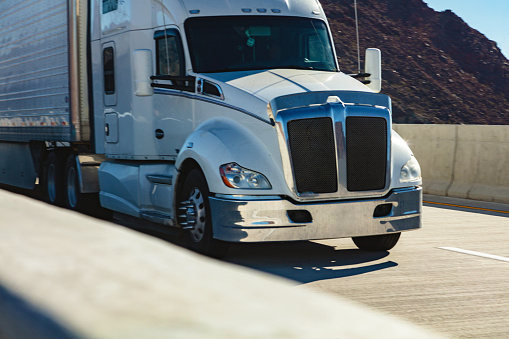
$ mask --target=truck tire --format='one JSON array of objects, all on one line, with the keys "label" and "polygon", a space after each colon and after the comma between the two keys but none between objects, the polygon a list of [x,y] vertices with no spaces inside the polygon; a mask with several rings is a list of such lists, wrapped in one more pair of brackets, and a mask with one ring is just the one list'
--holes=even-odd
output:
[{"label": "truck tire", "polygon": [[66,208],[73,210],[83,212],[99,211],[99,203],[98,194],[92,193],[81,193],[79,181],[79,177],[76,158],[76,154],[71,154],[68,158],[65,167],[64,196],[64,203]]},{"label": "truck tire", "polygon": [[220,241],[213,238],[213,233],[210,209],[209,200],[209,190],[204,176],[199,169],[192,169],[186,177],[179,195],[178,206],[178,221],[180,225],[184,230],[184,238],[186,247],[194,251],[211,257],[218,258],[224,257],[227,253],[229,248],[229,243]]},{"label": "truck tire", "polygon": [[371,236],[355,237],[351,238],[359,249],[367,251],[387,251],[393,248],[397,243],[400,237],[401,233],[393,233],[389,234]]},{"label": "truck tire", "polygon": [[43,197],[45,201],[51,204],[55,205],[62,206],[63,202],[63,173],[64,169],[63,158],[63,154],[59,152],[55,151],[51,151],[48,156],[46,161],[43,165],[42,172],[42,185]]},{"label": "truck tire", "polygon": [[66,163],[65,170],[65,178],[64,191],[65,205],[68,209],[80,211],[83,209],[84,201],[85,200],[83,195],[80,191],[78,172],[75,155],[71,154],[68,158]]}]

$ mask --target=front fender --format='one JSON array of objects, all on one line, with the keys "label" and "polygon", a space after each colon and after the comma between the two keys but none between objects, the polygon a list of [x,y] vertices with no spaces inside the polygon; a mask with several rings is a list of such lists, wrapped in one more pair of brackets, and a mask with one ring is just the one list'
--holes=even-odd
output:
[{"label": "front fender", "polygon": [[392,188],[396,188],[422,185],[422,179],[410,182],[400,182],[401,168],[414,156],[409,146],[399,134],[393,130],[392,133],[392,174]]},{"label": "front fender", "polygon": [[[271,126],[260,121],[260,125],[253,129],[256,133],[234,121],[222,118],[216,118],[208,121],[199,126],[186,140],[178,157],[176,165],[180,169],[185,161],[191,159],[197,162],[203,171],[209,186],[210,192],[223,194],[262,195],[287,194],[289,193],[282,175],[282,164],[277,144],[267,148],[267,140],[260,139],[267,136],[277,143],[276,130]],[[264,174],[273,187],[269,190],[249,189],[233,189],[226,186],[222,181],[219,171],[220,165],[235,162],[241,166]]]}]

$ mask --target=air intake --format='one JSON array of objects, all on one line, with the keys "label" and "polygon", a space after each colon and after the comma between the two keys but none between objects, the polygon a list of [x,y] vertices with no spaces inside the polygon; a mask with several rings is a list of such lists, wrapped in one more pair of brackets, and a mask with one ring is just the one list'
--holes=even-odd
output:
[{"label": "air intake", "polygon": [[386,184],[387,158],[387,122],[385,118],[362,117],[348,117],[346,120],[346,141],[347,163],[347,187],[348,191],[359,191],[380,190],[385,188]]},{"label": "air intake", "polygon": [[315,193],[332,193],[338,191],[338,176],[336,162],[336,152],[333,127],[331,118],[312,118],[310,119],[302,119],[289,121],[287,126],[292,165],[295,177],[297,191],[300,193],[310,192]]}]

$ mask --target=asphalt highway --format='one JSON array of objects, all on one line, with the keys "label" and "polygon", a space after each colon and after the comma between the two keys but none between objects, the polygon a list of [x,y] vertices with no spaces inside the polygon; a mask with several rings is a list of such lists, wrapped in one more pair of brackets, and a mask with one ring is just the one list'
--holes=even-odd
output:
[{"label": "asphalt highway", "polygon": [[311,289],[348,298],[367,306],[399,317],[452,338],[509,338],[509,206],[452,199],[432,199],[423,208],[423,228],[403,234],[395,248],[388,252],[372,253],[358,250],[350,239],[279,244],[249,244],[245,246],[235,246],[225,261],[230,262],[286,278],[295,282],[296,288]]}]

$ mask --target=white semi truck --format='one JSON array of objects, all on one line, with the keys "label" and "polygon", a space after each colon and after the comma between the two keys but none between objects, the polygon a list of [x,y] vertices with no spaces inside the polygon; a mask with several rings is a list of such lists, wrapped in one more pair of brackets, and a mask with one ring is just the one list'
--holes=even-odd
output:
[{"label": "white semi truck", "polygon": [[421,228],[422,185],[419,165],[406,143],[392,129],[390,97],[379,93],[381,84],[380,53],[375,49],[367,49],[364,82],[340,72],[328,22],[318,0],[83,0],[23,1],[5,0],[0,3],[0,183],[32,189],[39,183],[48,202],[79,210],[97,198],[101,206],[120,215],[135,217],[139,222],[182,230],[189,247],[204,254],[221,255],[231,242],[269,242],[351,237],[360,249],[386,251],[396,244],[401,232]]}]

